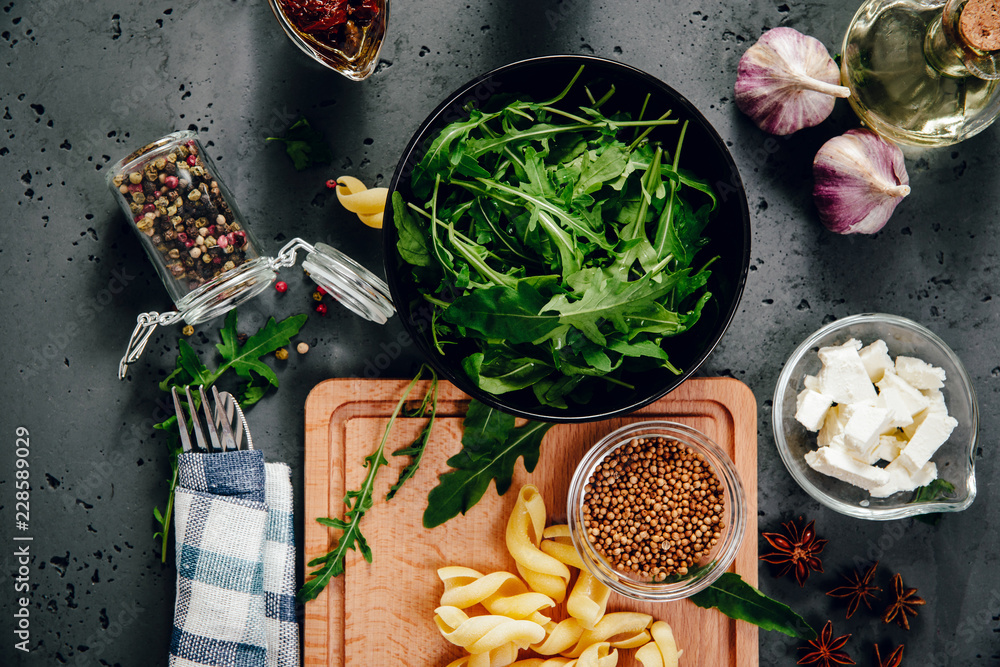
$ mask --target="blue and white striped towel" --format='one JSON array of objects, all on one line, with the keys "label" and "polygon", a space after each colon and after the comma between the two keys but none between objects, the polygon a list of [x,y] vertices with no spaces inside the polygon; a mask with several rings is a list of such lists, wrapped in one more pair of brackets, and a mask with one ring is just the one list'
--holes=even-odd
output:
[{"label": "blue and white striped towel", "polygon": [[175,500],[177,595],[170,654],[170,667],[297,667],[299,663],[298,629],[294,603],[294,551],[290,471],[286,464],[264,463],[260,450],[220,453],[186,453],[179,456],[178,485]]}]

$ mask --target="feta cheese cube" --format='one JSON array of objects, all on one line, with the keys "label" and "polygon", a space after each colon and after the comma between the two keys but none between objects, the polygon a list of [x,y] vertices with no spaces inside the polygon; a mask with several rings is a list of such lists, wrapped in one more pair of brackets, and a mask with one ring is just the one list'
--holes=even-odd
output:
[{"label": "feta cheese cube", "polygon": [[846,406],[841,406],[833,405],[827,412],[823,425],[818,434],[817,439],[817,443],[821,446],[828,446],[836,436],[842,436],[844,427],[847,420],[842,418],[841,414]]},{"label": "feta cheese cube", "polygon": [[820,430],[823,425],[828,410],[833,403],[831,399],[811,389],[805,389],[797,395],[795,419],[809,431],[816,432]]},{"label": "feta cheese cube", "polygon": [[906,395],[897,387],[888,386],[880,391],[875,406],[886,409],[890,412],[891,420],[888,429],[893,430],[910,425],[913,421],[911,410],[912,406]]},{"label": "feta cheese cube", "polygon": [[891,475],[881,468],[863,463],[842,452],[830,447],[821,447],[820,449],[806,453],[805,458],[808,465],[819,473],[827,475],[862,488],[869,489],[879,487],[889,483]]},{"label": "feta cheese cube", "polygon": [[817,354],[824,365],[817,376],[820,387],[819,391],[837,403],[860,403],[872,406],[878,396],[858,353],[861,343],[854,338],[840,346],[821,348]]},{"label": "feta cheese cube", "polygon": [[819,391],[819,382],[817,376],[807,375],[803,379],[803,385],[806,389],[810,389],[814,391]]},{"label": "feta cheese cube", "polygon": [[893,362],[888,353],[888,349],[886,344],[883,340],[879,339],[859,351],[859,355],[871,381],[875,383],[882,379],[885,371],[894,367]]},{"label": "feta cheese cube", "polygon": [[879,438],[891,421],[890,411],[886,409],[870,406],[859,406],[853,413],[844,427],[845,444],[858,459],[869,461],[872,457],[872,453],[879,443]]},{"label": "feta cheese cube", "polygon": [[932,461],[914,472],[909,471],[896,460],[883,469],[890,475],[890,480],[887,484],[870,489],[871,496],[881,498],[886,497],[902,491],[912,491],[931,482],[937,478],[937,467]]},{"label": "feta cheese cube", "polygon": [[914,387],[918,389],[938,389],[943,387],[946,377],[946,373],[943,369],[936,367],[917,358],[905,356],[898,356],[895,361],[895,373]]},{"label": "feta cheese cube", "polygon": [[902,448],[907,443],[893,435],[880,435],[878,444],[875,449],[875,453],[879,459],[888,462],[894,461],[898,456]]},{"label": "feta cheese cube", "polygon": [[929,402],[927,410],[930,412],[947,415],[948,413],[944,395],[939,389],[930,389],[928,390],[922,390],[921,393],[928,398]]},{"label": "feta cheese cube", "polygon": [[887,371],[877,385],[880,395],[889,392],[886,397],[887,406],[895,412],[897,419],[902,419],[902,414],[907,413],[911,416],[915,415],[928,407],[930,400],[917,389],[891,371]]},{"label": "feta cheese cube", "polygon": [[899,457],[909,470],[922,468],[940,447],[947,441],[958,422],[952,417],[935,413],[929,413],[922,421],[906,445],[902,450]]}]

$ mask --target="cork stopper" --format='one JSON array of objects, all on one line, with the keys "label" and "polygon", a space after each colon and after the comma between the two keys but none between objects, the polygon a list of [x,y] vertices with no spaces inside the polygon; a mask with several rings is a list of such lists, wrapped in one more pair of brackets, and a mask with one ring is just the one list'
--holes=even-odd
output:
[{"label": "cork stopper", "polygon": [[959,29],[962,36],[969,45],[976,49],[985,52],[1000,50],[1000,0],[969,0],[962,10],[959,20]]}]

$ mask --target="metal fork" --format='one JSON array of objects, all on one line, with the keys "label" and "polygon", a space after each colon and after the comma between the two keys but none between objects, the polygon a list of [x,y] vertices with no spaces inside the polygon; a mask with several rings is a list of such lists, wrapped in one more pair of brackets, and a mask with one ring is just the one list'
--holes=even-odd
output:
[{"label": "metal fork", "polygon": [[[171,391],[177,417],[183,452],[188,452],[200,450],[225,452],[229,450],[236,451],[241,449],[244,433],[247,440],[246,449],[253,449],[252,442],[247,424],[241,408],[233,396],[227,392],[220,392],[213,385],[212,390],[215,403],[215,416],[211,413],[208,400],[203,386],[198,387],[208,438],[202,429],[190,386],[185,388],[186,399],[197,448],[192,445],[182,404],[176,386]],[[235,433],[232,425],[234,414],[237,418],[235,424]],[[222,431],[221,438],[219,434],[220,426]]]}]

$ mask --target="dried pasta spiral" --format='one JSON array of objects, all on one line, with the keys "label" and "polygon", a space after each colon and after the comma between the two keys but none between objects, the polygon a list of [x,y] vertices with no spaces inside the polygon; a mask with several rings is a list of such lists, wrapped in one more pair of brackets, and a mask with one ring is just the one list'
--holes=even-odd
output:
[{"label": "dried pasta spiral", "polygon": [[518,571],[531,589],[544,594],[558,603],[565,599],[567,585],[570,578],[570,571],[566,565],[539,548],[546,520],[546,511],[544,502],[537,487],[526,484],[520,491],[507,525],[506,534],[506,545],[517,566]]},{"label": "dried pasta spiral", "polygon": [[509,667],[616,667],[618,662],[618,651],[612,649],[610,643],[602,642],[590,646],[577,658],[573,659],[564,657],[559,657],[544,659],[528,659],[515,662]]},{"label": "dried pasta spiral", "polygon": [[388,188],[382,187],[368,189],[363,182],[356,178],[349,176],[342,176],[336,179],[337,186],[336,191],[338,199],[342,206],[349,211],[355,213],[363,223],[371,227],[381,229],[383,222],[383,215],[386,204]]},{"label": "dried pasta spiral", "polygon": [[577,645],[584,630],[577,619],[569,618],[558,623],[550,622],[545,626],[546,636],[542,642],[532,645],[531,649],[542,655],[554,655],[562,653]]},{"label": "dried pasta spiral", "polygon": [[646,644],[650,639],[650,635],[647,629],[653,620],[650,615],[637,612],[612,612],[604,615],[602,619],[597,623],[594,629],[583,632],[575,648],[571,651],[562,653],[569,657],[579,657],[587,647],[595,643],[608,642],[615,648],[635,648]]},{"label": "dried pasta spiral", "polygon": [[677,667],[682,651],[678,651],[675,639],[669,624],[663,621],[655,621],[650,629],[652,641],[639,648],[635,654],[635,658],[645,667]]},{"label": "dried pasta spiral", "polygon": [[545,529],[540,547],[542,551],[552,556],[568,566],[577,568],[580,572],[566,603],[566,609],[570,616],[579,620],[584,630],[592,630],[605,613],[611,590],[586,570],[582,561],[571,541],[568,524],[552,525]]},{"label": "dried pasta spiral", "polygon": [[451,566],[438,569],[438,575],[444,584],[445,589],[440,601],[441,605],[466,609],[480,603],[492,614],[506,616],[513,619],[527,619],[542,625],[548,623],[551,619],[537,612],[542,609],[554,607],[555,603],[552,599],[538,592],[528,591],[527,586],[513,574],[503,571],[484,575],[474,569],[456,566]]},{"label": "dried pasta spiral", "polygon": [[520,648],[526,648],[531,644],[541,641],[545,634],[544,628],[538,624],[527,620],[515,620],[504,616],[488,615],[469,617],[463,610],[450,606],[440,606],[435,611],[435,621],[446,640],[464,648],[472,654],[479,654],[491,652],[507,644],[512,644]]}]

